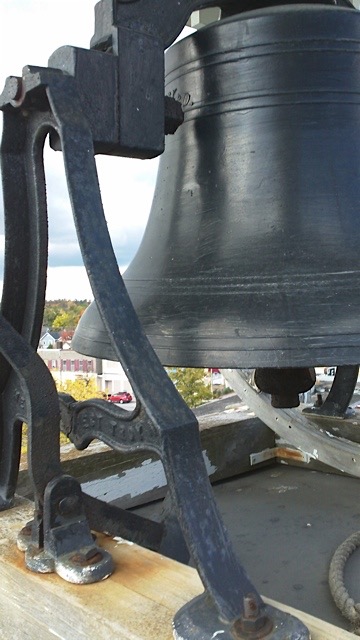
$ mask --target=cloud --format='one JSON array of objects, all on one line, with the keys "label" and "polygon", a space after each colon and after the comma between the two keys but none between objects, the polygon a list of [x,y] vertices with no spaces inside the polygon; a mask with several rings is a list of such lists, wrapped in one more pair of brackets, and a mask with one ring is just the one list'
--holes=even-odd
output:
[{"label": "cloud", "polygon": [[[54,50],[66,44],[88,48],[94,29],[94,7],[98,0],[0,0],[0,93],[7,75],[21,75],[22,68],[27,64],[46,66],[49,57]],[[105,215],[118,263],[126,267],[133,257],[140,243],[149,214],[155,184],[158,160],[138,160],[97,155],[96,160]],[[84,298],[83,291],[87,291],[82,260],[74,225],[67,189],[61,152],[52,152],[46,142],[45,161],[49,222],[49,258],[48,291],[51,298],[64,297],[60,292],[67,290],[69,297]],[[3,276],[3,244],[1,240],[3,232],[3,205],[1,196],[0,201],[0,287]],[[63,282],[69,282],[66,290]],[[80,284],[76,290],[77,278]],[[60,275],[64,267],[64,277]],[[56,286],[60,288],[56,296]]]},{"label": "cloud", "polygon": [[94,29],[94,8],[97,0],[1,0],[0,15],[0,75],[4,78],[9,75],[21,75],[22,67],[28,64],[46,66],[50,54],[62,45],[66,44],[88,48]]},{"label": "cloud", "polygon": [[[96,157],[97,166],[103,207],[118,264],[129,264],[140,243],[148,217],[152,200],[157,170],[158,161],[143,161],[109,157]],[[83,264],[75,230],[62,162],[62,154],[49,151],[47,155],[46,171],[48,202],[50,244],[49,249],[49,266],[69,265],[76,266]]]},{"label": "cloud", "polygon": [[[97,0],[15,0],[2,0],[0,10],[0,91],[7,75],[21,75],[21,69],[27,63],[46,67],[49,55],[57,48],[65,44],[88,47],[94,30],[94,7]],[[104,209],[116,256],[120,265],[127,265],[131,260],[140,242],[150,209],[157,168],[157,161],[143,161],[98,156],[96,160]],[[45,153],[45,162],[49,223],[49,259],[48,290],[51,297],[61,297],[60,292],[68,291],[68,295],[76,296],[76,282],[78,281],[79,294],[86,289],[86,276],[75,230],[65,177],[62,154],[51,151],[46,142]],[[4,229],[2,192],[0,194],[0,287],[3,276],[3,237]],[[71,280],[72,286],[66,288],[63,283]],[[64,277],[61,276],[61,267],[64,267]],[[73,278],[68,277],[73,267]],[[60,295],[56,296],[56,284]]]},{"label": "cloud", "polygon": [[47,279],[46,300],[63,299],[93,300],[93,296],[84,266],[66,266],[62,265],[61,267],[48,267]]}]

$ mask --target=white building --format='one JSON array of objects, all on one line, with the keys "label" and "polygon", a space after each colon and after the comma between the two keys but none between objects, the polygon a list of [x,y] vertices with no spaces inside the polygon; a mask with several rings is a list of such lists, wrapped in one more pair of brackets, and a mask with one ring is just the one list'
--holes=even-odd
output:
[{"label": "white building", "polygon": [[57,348],[43,349],[39,348],[38,353],[45,363],[52,374],[55,380],[62,382],[84,378],[88,379],[90,378],[95,379],[98,389],[106,394],[110,394],[122,391],[127,391],[133,395],[133,391],[129,382],[120,363],[98,359],[82,355],[71,349],[55,349]]}]

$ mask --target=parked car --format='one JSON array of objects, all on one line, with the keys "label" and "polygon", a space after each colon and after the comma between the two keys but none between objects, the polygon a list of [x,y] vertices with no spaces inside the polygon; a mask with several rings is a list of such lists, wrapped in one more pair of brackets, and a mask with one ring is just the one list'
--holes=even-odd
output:
[{"label": "parked car", "polygon": [[127,403],[131,402],[133,398],[132,398],[131,394],[125,391],[123,391],[113,394],[108,394],[108,401],[115,403],[121,403],[119,404]]}]

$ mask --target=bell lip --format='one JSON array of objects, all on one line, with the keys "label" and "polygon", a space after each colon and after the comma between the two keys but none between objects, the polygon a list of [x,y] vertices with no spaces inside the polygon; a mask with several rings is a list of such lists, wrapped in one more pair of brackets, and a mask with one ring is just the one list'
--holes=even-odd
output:
[{"label": "bell lip", "polygon": [[[216,349],[203,350],[194,348],[194,345],[181,348],[172,348],[160,346],[152,335],[148,337],[162,365],[169,367],[202,368],[215,367],[221,369],[253,369],[266,367],[275,368],[320,367],[329,366],[358,365],[360,361],[360,339],[358,347],[328,346],[323,345],[314,350],[297,348],[291,349],[271,349],[255,350],[250,348],[227,351]],[[93,333],[93,340],[80,329],[76,331],[71,345],[75,351],[86,356],[112,361],[119,361],[104,331],[96,340]],[[344,336],[337,336],[340,345]]]}]

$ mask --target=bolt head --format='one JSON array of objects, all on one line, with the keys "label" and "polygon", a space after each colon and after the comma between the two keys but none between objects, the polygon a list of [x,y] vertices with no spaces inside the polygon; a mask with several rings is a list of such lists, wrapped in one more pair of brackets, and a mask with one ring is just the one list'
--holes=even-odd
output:
[{"label": "bolt head", "polygon": [[73,496],[68,496],[61,499],[58,505],[58,511],[60,515],[66,516],[70,516],[74,515],[79,512],[80,507],[81,503],[79,496],[75,495]]}]

